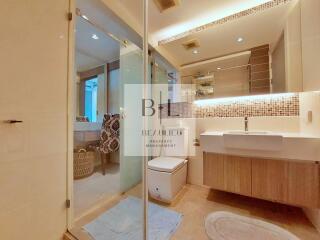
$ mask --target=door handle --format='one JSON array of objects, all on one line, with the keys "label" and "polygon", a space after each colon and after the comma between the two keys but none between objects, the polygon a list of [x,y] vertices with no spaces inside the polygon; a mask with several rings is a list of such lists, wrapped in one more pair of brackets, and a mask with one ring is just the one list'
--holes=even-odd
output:
[{"label": "door handle", "polygon": [[11,124],[19,123],[23,123],[23,121],[19,120],[7,120],[3,122]]}]

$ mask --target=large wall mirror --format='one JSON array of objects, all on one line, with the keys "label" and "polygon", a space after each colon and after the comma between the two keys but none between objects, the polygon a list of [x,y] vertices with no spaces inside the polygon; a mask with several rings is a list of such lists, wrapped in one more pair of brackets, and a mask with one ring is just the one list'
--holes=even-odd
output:
[{"label": "large wall mirror", "polygon": [[179,67],[181,83],[188,84],[195,84],[196,92],[196,99],[202,99],[263,94],[307,91],[308,79],[304,77],[303,62],[312,61],[306,48],[302,49],[308,38],[306,31],[307,25],[306,18],[303,14],[300,0],[280,0],[278,1],[265,1],[260,5],[232,14],[228,14],[224,17],[211,20],[200,26],[183,31],[181,29],[189,20],[190,24],[194,22],[194,18],[198,16],[199,21],[208,16],[206,10],[202,14],[197,12],[194,17],[188,16],[188,11],[183,15],[184,19],[177,20],[169,17],[174,13],[178,14],[185,9],[196,9],[201,7],[195,5],[194,1],[183,1],[177,6],[164,12],[162,16],[172,20],[172,25],[168,29],[176,30],[177,34],[165,37],[165,31],[158,42],[158,49],[171,55]]},{"label": "large wall mirror", "polygon": [[119,91],[119,60],[120,44],[98,28],[84,20],[83,18],[78,17],[76,24],[76,45],[75,58],[76,62],[75,71],[76,76],[75,103],[75,113],[77,122],[92,122],[101,123],[103,119],[104,114],[108,112],[115,113],[119,113],[119,103],[118,99]]}]

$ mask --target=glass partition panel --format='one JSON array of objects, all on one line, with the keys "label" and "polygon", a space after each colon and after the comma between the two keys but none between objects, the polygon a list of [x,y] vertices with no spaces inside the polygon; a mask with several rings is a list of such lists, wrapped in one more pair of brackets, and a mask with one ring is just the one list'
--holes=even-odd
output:
[{"label": "glass partition panel", "polygon": [[[76,116],[74,127],[74,174],[76,178],[73,182],[74,203],[72,207],[75,219],[79,219],[69,231],[78,239],[143,239],[144,233],[144,204],[142,191],[143,177],[143,154],[132,155],[125,152],[127,146],[142,150],[142,142],[141,131],[143,124],[141,112],[137,111],[137,106],[141,103],[142,89],[125,92],[127,85],[137,85],[141,87],[143,83],[143,73],[142,38],[112,11],[112,3],[108,4],[99,0],[76,0],[76,29],[74,29],[76,41],[75,48],[75,74],[74,81],[75,97],[74,110]],[[138,138],[136,134],[141,134]]]},{"label": "glass partition panel", "polygon": [[[142,66],[143,62],[142,54],[142,50],[133,44],[128,44],[128,46],[120,48],[120,78],[121,84],[120,105],[120,109],[122,117],[120,127],[121,125],[120,132],[121,132],[120,157],[121,191],[127,191],[134,187],[140,187],[142,179],[143,157],[138,154],[131,154],[126,151],[128,148],[133,149],[137,149],[139,152],[142,148],[142,139],[137,137],[137,133],[142,130],[142,116],[136,113],[139,109],[138,108],[142,98],[142,89],[140,84],[143,84],[143,70]],[[135,91],[129,91],[133,88]],[[130,89],[127,85],[131,85]]]}]

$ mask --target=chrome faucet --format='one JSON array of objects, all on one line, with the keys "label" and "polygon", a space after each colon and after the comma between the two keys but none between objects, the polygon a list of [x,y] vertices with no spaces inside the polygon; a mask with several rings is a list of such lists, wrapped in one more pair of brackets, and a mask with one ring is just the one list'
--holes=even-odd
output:
[{"label": "chrome faucet", "polygon": [[245,132],[248,132],[248,117],[245,117],[244,121],[245,125]]}]

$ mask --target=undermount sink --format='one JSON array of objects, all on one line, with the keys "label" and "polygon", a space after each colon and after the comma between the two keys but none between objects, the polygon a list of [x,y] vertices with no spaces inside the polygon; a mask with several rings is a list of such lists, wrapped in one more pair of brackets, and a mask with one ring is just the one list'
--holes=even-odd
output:
[{"label": "undermount sink", "polygon": [[223,133],[223,138],[224,146],[227,148],[243,149],[250,150],[275,151],[280,151],[282,148],[282,143],[283,137],[282,135],[269,132],[247,131],[231,131]]}]

